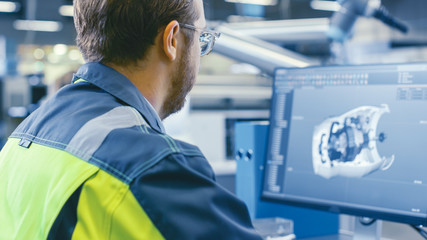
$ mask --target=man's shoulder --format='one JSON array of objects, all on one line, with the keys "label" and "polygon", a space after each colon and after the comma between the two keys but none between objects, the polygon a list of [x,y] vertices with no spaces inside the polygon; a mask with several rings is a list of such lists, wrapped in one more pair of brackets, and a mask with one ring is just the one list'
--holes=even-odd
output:
[{"label": "man's shoulder", "polygon": [[189,156],[195,155],[199,156],[203,156],[203,155],[198,147],[192,144],[174,138],[164,133],[159,133],[146,124],[136,125],[126,128],[119,128],[110,132],[108,137],[102,145],[107,145],[112,144],[104,150],[111,149],[118,149],[118,145],[125,145],[129,151],[139,152],[143,155],[159,154],[163,152],[171,154],[181,154]]},{"label": "man's shoulder", "polygon": [[197,159],[195,166],[208,164],[205,158],[198,147],[182,141],[176,140],[165,134],[159,133],[145,125],[143,126],[136,126],[129,128],[118,129],[111,131],[106,139],[94,154],[94,159],[101,159],[104,164],[114,169],[111,173],[120,172],[125,178],[123,180],[130,181],[142,174],[153,166],[159,164],[166,159],[176,158],[177,159]]},{"label": "man's shoulder", "polygon": [[[133,107],[127,105],[108,94],[95,88],[89,90],[90,86],[82,86],[83,91],[73,91],[73,93],[66,89],[59,93],[22,123],[13,134],[12,137],[26,140],[61,149],[76,156],[81,159],[95,165],[126,182],[130,182],[135,177],[136,169],[146,169],[171,155],[181,155],[187,157],[197,156],[204,159],[203,155],[197,147],[174,139],[169,136],[154,129],[148,124],[143,114]],[[85,96],[94,94],[98,95],[95,102]],[[90,94],[83,94],[86,90]],[[78,98],[81,94],[84,98]]]}]

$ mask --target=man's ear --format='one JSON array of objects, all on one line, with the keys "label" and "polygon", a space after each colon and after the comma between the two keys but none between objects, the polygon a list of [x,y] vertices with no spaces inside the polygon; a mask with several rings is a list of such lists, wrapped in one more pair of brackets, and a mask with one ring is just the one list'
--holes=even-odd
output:
[{"label": "man's ear", "polygon": [[172,20],[166,27],[163,34],[163,49],[165,53],[165,54],[171,61],[175,60],[177,56],[178,40],[178,34],[180,30],[180,28],[179,24],[176,20]]}]

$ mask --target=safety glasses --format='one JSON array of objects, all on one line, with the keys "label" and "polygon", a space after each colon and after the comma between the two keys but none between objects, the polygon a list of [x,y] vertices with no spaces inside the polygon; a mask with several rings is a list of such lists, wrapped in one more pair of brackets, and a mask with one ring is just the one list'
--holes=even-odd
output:
[{"label": "safety glasses", "polygon": [[216,40],[220,37],[221,33],[213,31],[206,29],[200,29],[195,27],[195,26],[187,24],[180,24],[181,27],[189,29],[196,31],[200,31],[200,35],[199,39],[201,51],[201,56],[204,56],[209,54],[212,50]]}]

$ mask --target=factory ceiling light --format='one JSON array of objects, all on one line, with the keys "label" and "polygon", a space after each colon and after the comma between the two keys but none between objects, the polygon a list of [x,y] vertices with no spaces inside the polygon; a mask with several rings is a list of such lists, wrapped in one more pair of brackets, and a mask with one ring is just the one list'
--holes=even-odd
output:
[{"label": "factory ceiling light", "polygon": [[62,30],[62,23],[55,21],[51,21],[31,20],[15,20],[13,24],[14,28],[17,30],[32,31],[53,32],[57,32],[61,30]]},{"label": "factory ceiling light", "polygon": [[331,11],[339,11],[341,7],[339,3],[335,1],[330,1],[316,0],[312,0],[310,4],[311,8],[316,10]]},{"label": "factory ceiling light", "polygon": [[62,5],[59,9],[59,11],[60,15],[68,17],[73,17],[73,5]]},{"label": "factory ceiling light", "polygon": [[0,12],[9,12],[7,13],[18,12],[20,9],[20,4],[16,2],[6,1],[0,1]]},{"label": "factory ceiling light", "polygon": [[225,2],[236,3],[237,3],[251,4],[256,5],[273,6],[277,4],[278,1],[276,0],[225,0]]}]

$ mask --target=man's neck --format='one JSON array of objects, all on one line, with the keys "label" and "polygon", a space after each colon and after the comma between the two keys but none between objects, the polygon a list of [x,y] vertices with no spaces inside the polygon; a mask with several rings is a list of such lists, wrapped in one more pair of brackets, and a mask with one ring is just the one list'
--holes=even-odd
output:
[{"label": "man's neck", "polygon": [[145,62],[144,66],[138,65],[133,66],[129,67],[124,67],[112,64],[106,64],[122,74],[130,80],[147,100],[148,100],[155,110],[160,117],[162,113],[162,107],[166,98],[168,87],[168,82],[167,77],[168,69],[166,65],[160,64],[149,64],[151,63],[155,63],[155,61],[150,61],[150,63]]}]

